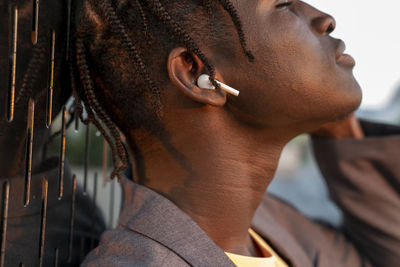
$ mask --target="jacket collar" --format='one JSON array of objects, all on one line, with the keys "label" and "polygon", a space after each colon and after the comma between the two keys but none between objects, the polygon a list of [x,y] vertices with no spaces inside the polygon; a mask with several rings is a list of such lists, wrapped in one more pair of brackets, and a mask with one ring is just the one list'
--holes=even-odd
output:
[{"label": "jacket collar", "polygon": [[[267,194],[266,194],[261,204],[258,208],[252,222],[252,229],[260,235],[281,257],[289,266],[296,267],[310,267],[314,266],[307,255],[304,250],[289,232],[282,225],[278,223],[269,207],[274,206],[280,213],[284,213],[277,205],[277,200],[273,197]],[[284,216],[284,214],[276,214],[276,216]]]},{"label": "jacket collar", "polygon": [[123,209],[120,218],[120,224],[136,232],[154,240],[173,251],[183,259],[190,265],[195,266],[235,266],[225,254],[207,235],[193,220],[169,200],[157,193],[143,186],[137,184],[125,178],[122,183],[123,189]]},{"label": "jacket collar", "polygon": [[[183,259],[190,265],[195,266],[235,266],[226,255],[191,218],[165,197],[145,187],[135,183],[125,178],[122,182],[123,192],[123,209],[120,218],[120,224],[161,244],[173,251]],[[276,205],[275,201],[268,201],[272,197],[266,196],[263,202],[256,211],[252,224],[252,228],[267,241],[289,266],[298,267],[312,267],[313,265],[305,253],[296,240],[289,234],[287,230],[276,221],[268,208],[269,205]]]}]

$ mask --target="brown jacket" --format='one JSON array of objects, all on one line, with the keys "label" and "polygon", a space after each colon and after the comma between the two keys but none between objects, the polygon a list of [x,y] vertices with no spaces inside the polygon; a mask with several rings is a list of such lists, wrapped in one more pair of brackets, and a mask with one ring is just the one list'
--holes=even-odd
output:
[{"label": "brown jacket", "polygon": [[[362,123],[367,137],[362,140],[313,140],[316,158],[327,182],[332,198],[343,211],[344,219],[342,227],[337,229],[313,221],[305,217],[289,205],[270,195],[266,194],[254,217],[252,228],[265,239],[290,266],[306,267],[317,266],[347,267],[370,266],[400,266],[400,135],[400,128],[391,126],[368,123]],[[224,253],[192,219],[167,199],[152,190],[125,179],[123,183],[124,202],[119,224],[117,228],[104,234],[100,246],[90,253],[82,265],[91,266],[235,266]]]}]

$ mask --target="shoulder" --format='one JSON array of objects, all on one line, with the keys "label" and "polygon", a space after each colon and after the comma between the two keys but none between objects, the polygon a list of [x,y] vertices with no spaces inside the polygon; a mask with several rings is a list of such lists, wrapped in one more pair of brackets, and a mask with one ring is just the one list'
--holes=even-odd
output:
[{"label": "shoulder", "polygon": [[99,246],[88,254],[81,266],[95,267],[118,266],[178,266],[189,266],[183,259],[166,247],[154,240],[122,226],[118,226],[115,230],[107,231],[102,236]]},{"label": "shoulder", "polygon": [[[364,256],[360,254],[354,245],[344,232],[341,226],[336,227],[326,222],[311,219],[305,216],[290,204],[270,194],[266,194],[257,210],[253,225],[257,229],[266,234],[263,238],[269,239],[272,237],[267,234],[273,234],[276,236],[291,236],[285,241],[295,243],[297,247],[301,248],[311,262],[318,262],[320,266],[371,266]],[[267,226],[270,228],[272,224],[272,228],[268,230]],[[286,242],[285,246],[290,246]]]},{"label": "shoulder", "polygon": [[[327,236],[334,235],[342,235],[340,226],[335,227],[328,222],[309,218],[303,214],[295,207],[290,203],[276,196],[266,193],[261,204],[258,208],[256,213],[258,218],[267,218],[280,225],[283,229],[291,234],[298,242],[305,243],[320,241],[321,242],[326,241]],[[312,233],[312,242],[310,238],[310,233]]]}]

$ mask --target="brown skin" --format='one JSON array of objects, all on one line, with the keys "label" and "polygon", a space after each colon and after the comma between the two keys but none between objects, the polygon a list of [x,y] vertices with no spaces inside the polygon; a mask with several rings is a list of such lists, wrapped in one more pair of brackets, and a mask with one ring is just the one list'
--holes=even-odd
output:
[{"label": "brown skin", "polygon": [[[140,165],[146,178],[142,184],[164,195],[190,216],[208,235],[213,241],[225,251],[250,256],[261,256],[248,233],[254,213],[275,173],[282,150],[289,141],[300,134],[312,131],[315,135],[332,138],[353,137],[363,137],[354,115],[343,121],[319,127],[325,124],[346,117],[360,105],[361,91],[352,74],[352,65],[345,65],[335,60],[341,55],[340,42],[329,35],[336,25],[334,19],[299,0],[286,7],[278,7],[285,1],[265,0],[237,0],[232,2],[237,8],[243,23],[249,46],[257,60],[251,64],[242,53],[239,41],[236,46],[235,57],[225,58],[207,48],[205,43],[202,48],[216,69],[216,78],[240,91],[239,97],[233,97],[221,91],[211,91],[198,88],[195,81],[199,75],[206,72],[202,62],[184,48],[178,47],[172,50],[168,59],[167,68],[171,83],[165,86],[163,126],[170,135],[158,136],[151,135],[143,130],[132,130],[127,138],[132,151],[140,151],[141,159],[135,158],[134,166]],[[236,33],[232,24],[231,32]],[[134,177],[141,176],[134,172]]]},{"label": "brown skin", "polygon": [[316,130],[309,133],[313,135],[313,136],[326,138],[337,139],[351,138],[360,139],[364,138],[364,133],[358,120],[353,113],[348,118],[334,122],[329,123],[325,124]]}]

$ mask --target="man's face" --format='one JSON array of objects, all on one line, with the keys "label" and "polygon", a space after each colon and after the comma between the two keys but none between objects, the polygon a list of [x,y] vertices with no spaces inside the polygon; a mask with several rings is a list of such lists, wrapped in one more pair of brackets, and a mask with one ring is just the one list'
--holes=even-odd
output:
[{"label": "man's face", "polygon": [[270,127],[286,127],[290,125],[310,124],[316,126],[321,123],[341,118],[353,111],[359,106],[361,99],[361,90],[352,73],[354,62],[351,57],[343,56],[344,45],[342,41],[332,38],[329,34],[334,30],[335,22],[333,18],[298,0],[234,0],[234,4],[242,21],[249,49],[253,52],[256,60],[252,64],[240,57],[234,62],[224,62],[216,65],[224,80],[240,91],[240,96],[230,98],[229,105],[235,114],[253,123]]}]

